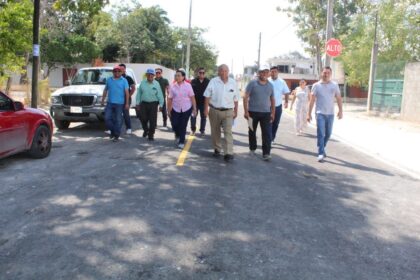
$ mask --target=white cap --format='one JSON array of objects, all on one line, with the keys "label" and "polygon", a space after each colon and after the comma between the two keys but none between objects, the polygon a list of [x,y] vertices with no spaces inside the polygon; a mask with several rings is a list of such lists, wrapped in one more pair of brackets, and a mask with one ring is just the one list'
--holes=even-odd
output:
[{"label": "white cap", "polygon": [[267,70],[268,72],[270,69],[271,68],[267,65],[261,65],[258,70],[258,72],[265,71]]}]

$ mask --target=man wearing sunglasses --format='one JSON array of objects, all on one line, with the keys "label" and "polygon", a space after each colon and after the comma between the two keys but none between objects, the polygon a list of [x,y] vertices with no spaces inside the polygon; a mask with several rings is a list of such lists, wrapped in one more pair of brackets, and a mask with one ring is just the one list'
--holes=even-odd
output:
[{"label": "man wearing sunglasses", "polygon": [[119,65],[115,65],[113,69],[113,77],[107,79],[101,102],[102,105],[104,105],[105,100],[108,96],[105,112],[105,122],[107,127],[110,131],[110,138],[115,142],[117,142],[120,136],[123,119],[123,109],[129,110],[129,98],[128,83],[126,79],[122,77],[122,69]]},{"label": "man wearing sunglasses", "polygon": [[155,79],[159,84],[160,85],[163,96],[164,103],[162,108],[163,126],[163,127],[167,127],[167,116],[166,101],[167,93],[169,89],[169,81],[161,76],[163,71],[161,68],[156,68],[155,71],[156,74]]},{"label": "man wearing sunglasses", "polygon": [[[210,81],[205,75],[205,70],[202,66],[198,70],[198,77],[194,78],[191,83],[193,89],[197,107],[197,109],[200,113],[200,133],[202,137],[205,133],[206,117],[204,114],[204,106],[205,100],[204,93]],[[197,116],[191,115],[191,131],[194,135],[196,131],[196,124]]]}]

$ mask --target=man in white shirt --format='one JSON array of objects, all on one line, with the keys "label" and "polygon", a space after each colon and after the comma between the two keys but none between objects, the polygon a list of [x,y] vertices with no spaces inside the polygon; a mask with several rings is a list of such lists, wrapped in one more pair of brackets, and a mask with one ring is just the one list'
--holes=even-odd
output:
[{"label": "man in white shirt", "polygon": [[278,76],[279,74],[278,68],[275,66],[270,68],[271,77],[270,81],[274,88],[275,110],[275,117],[271,125],[271,141],[274,142],[282,113],[282,105],[283,95],[285,95],[284,99],[285,101],[284,108],[287,109],[290,90],[284,80]]},{"label": "man in white shirt", "polygon": [[[209,83],[204,94],[205,99],[204,110],[205,117],[209,116],[209,119],[211,127],[211,135],[215,158],[219,156],[222,148],[223,147],[225,161],[229,161],[233,159],[233,142],[232,127],[233,121],[237,116],[239,93],[235,80],[229,77],[229,69],[227,65],[223,64],[218,67],[218,77],[213,78]],[[224,134],[224,142],[221,141],[221,128],[223,128]]]}]

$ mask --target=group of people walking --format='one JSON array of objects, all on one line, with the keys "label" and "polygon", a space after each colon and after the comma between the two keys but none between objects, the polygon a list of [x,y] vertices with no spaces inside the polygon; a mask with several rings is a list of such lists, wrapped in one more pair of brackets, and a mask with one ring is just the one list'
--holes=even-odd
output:
[{"label": "group of people walking", "polygon": [[[176,70],[173,83],[162,77],[162,68],[147,69],[146,76],[137,89],[133,80],[125,74],[125,65],[121,64],[113,67],[113,77],[107,80],[102,100],[103,104],[108,97],[105,113],[106,124],[112,140],[117,142],[120,136],[123,118],[127,128],[127,133],[131,133],[131,123],[128,110],[131,103],[131,96],[137,90],[136,101],[136,113],[140,120],[143,130],[143,136],[153,142],[157,123],[158,111],[162,112],[163,126],[167,127],[167,119],[169,118],[178,148],[184,148],[186,137],[188,122],[191,122],[191,133],[195,134],[197,130],[197,118],[200,113],[199,133],[204,136],[207,118],[210,122],[213,156],[218,157],[223,153],[225,161],[230,161],[234,158],[232,126],[238,115],[238,106],[240,94],[235,80],[229,76],[229,69],[227,65],[223,64],[218,67],[218,76],[210,80],[206,77],[205,68],[198,68],[197,77],[190,81],[186,79],[186,72],[182,69]],[[298,135],[302,134],[306,124],[312,120],[311,112],[316,103],[318,160],[322,161],[326,156],[325,147],[331,135],[334,116],[334,98],[336,98],[339,106],[338,118],[342,118],[342,105],[340,92],[337,84],[331,81],[331,68],[325,67],[322,73],[322,79],[314,84],[310,92],[304,80],[300,81],[299,86],[291,93],[285,81],[279,77],[278,67],[261,67],[258,71],[257,79],[250,81],[246,87],[243,99],[244,116],[248,123],[249,150],[254,154],[257,148],[257,139],[256,132],[259,124],[262,136],[262,152],[264,160],[271,160],[271,145],[275,140],[283,108],[282,104],[284,99],[284,108],[288,107],[289,95],[293,94],[291,110],[296,103],[295,129]],[[222,139],[222,130],[225,135]]]}]

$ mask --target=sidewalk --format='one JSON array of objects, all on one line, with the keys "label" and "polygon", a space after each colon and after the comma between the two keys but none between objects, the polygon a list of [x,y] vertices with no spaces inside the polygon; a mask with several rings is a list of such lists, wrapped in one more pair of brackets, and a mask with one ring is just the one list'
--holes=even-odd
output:
[{"label": "sidewalk", "polygon": [[[416,124],[392,119],[370,116],[366,112],[366,108],[364,104],[350,103],[344,104],[344,116],[342,120],[334,119],[333,138],[346,143],[367,154],[385,162],[399,169],[404,171],[414,177],[420,178],[420,124]],[[291,110],[287,110],[288,115],[292,114]]]}]

